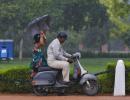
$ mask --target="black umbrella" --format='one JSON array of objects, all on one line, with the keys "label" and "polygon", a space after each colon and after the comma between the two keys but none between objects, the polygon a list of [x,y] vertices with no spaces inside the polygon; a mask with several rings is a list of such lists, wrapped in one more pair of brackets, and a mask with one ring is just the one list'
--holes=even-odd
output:
[{"label": "black umbrella", "polygon": [[27,27],[27,30],[28,32],[33,34],[33,35],[37,33],[42,30],[44,24],[48,25],[49,28],[50,24],[50,19],[51,19],[49,15],[45,15],[40,17],[39,17],[35,19],[30,22],[29,23]]}]

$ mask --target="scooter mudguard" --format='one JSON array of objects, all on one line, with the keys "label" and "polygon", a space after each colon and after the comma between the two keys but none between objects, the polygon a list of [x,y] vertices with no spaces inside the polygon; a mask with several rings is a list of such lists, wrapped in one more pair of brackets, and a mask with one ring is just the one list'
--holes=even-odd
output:
[{"label": "scooter mudguard", "polygon": [[56,71],[45,71],[41,72],[38,72],[34,77],[32,83],[32,85],[54,85],[56,81],[56,76],[58,72]]},{"label": "scooter mudguard", "polygon": [[91,74],[87,74],[83,75],[80,81],[80,85],[83,85],[86,81],[90,79],[93,80],[97,80],[97,77],[95,75]]}]

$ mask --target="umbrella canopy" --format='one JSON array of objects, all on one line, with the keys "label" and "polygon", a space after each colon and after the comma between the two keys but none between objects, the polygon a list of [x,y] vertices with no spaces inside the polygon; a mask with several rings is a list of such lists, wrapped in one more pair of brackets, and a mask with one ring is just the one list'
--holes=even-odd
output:
[{"label": "umbrella canopy", "polygon": [[46,15],[36,18],[30,22],[29,23],[27,27],[27,30],[28,32],[33,34],[33,35],[37,33],[43,29],[43,25],[45,25],[46,24],[49,28],[50,24],[50,21],[51,19],[49,15]]}]

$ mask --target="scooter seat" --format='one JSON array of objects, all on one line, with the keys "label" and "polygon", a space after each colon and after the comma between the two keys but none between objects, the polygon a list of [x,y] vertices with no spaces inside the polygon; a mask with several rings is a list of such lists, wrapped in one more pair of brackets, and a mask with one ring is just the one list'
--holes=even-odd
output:
[{"label": "scooter seat", "polygon": [[52,68],[48,66],[46,67],[39,67],[38,70],[39,72],[46,71],[61,71],[61,69],[58,69]]}]

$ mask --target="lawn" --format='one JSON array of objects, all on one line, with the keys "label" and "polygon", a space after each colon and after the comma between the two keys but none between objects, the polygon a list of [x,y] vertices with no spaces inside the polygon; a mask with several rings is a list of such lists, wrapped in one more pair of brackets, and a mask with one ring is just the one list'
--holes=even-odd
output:
[{"label": "lawn", "polygon": [[[118,58],[87,58],[85,59],[81,59],[80,61],[82,66],[91,73],[96,73],[97,72],[104,71],[108,63],[114,62],[115,64],[117,62]],[[16,67],[29,67],[30,61],[30,59],[25,59],[21,61],[17,60],[19,59],[14,59],[13,61],[5,62],[0,62],[0,68],[1,70],[6,68],[7,70],[7,68]],[[123,59],[125,61],[129,61],[129,59],[125,59],[127,58]]]},{"label": "lawn", "polygon": [[[116,62],[120,59],[118,58],[85,58],[87,59],[83,59],[82,58],[81,63],[84,67],[86,69],[91,73],[94,73],[104,71],[106,68],[108,63],[118,63]],[[129,61],[129,59],[127,58],[120,58],[125,61]]]},{"label": "lawn", "polygon": [[30,62],[31,60],[26,58],[26,59],[21,60],[21,61],[17,59],[15,59],[11,61],[7,62],[8,61],[1,61],[0,64],[0,69],[2,69],[14,67],[29,67]]}]

